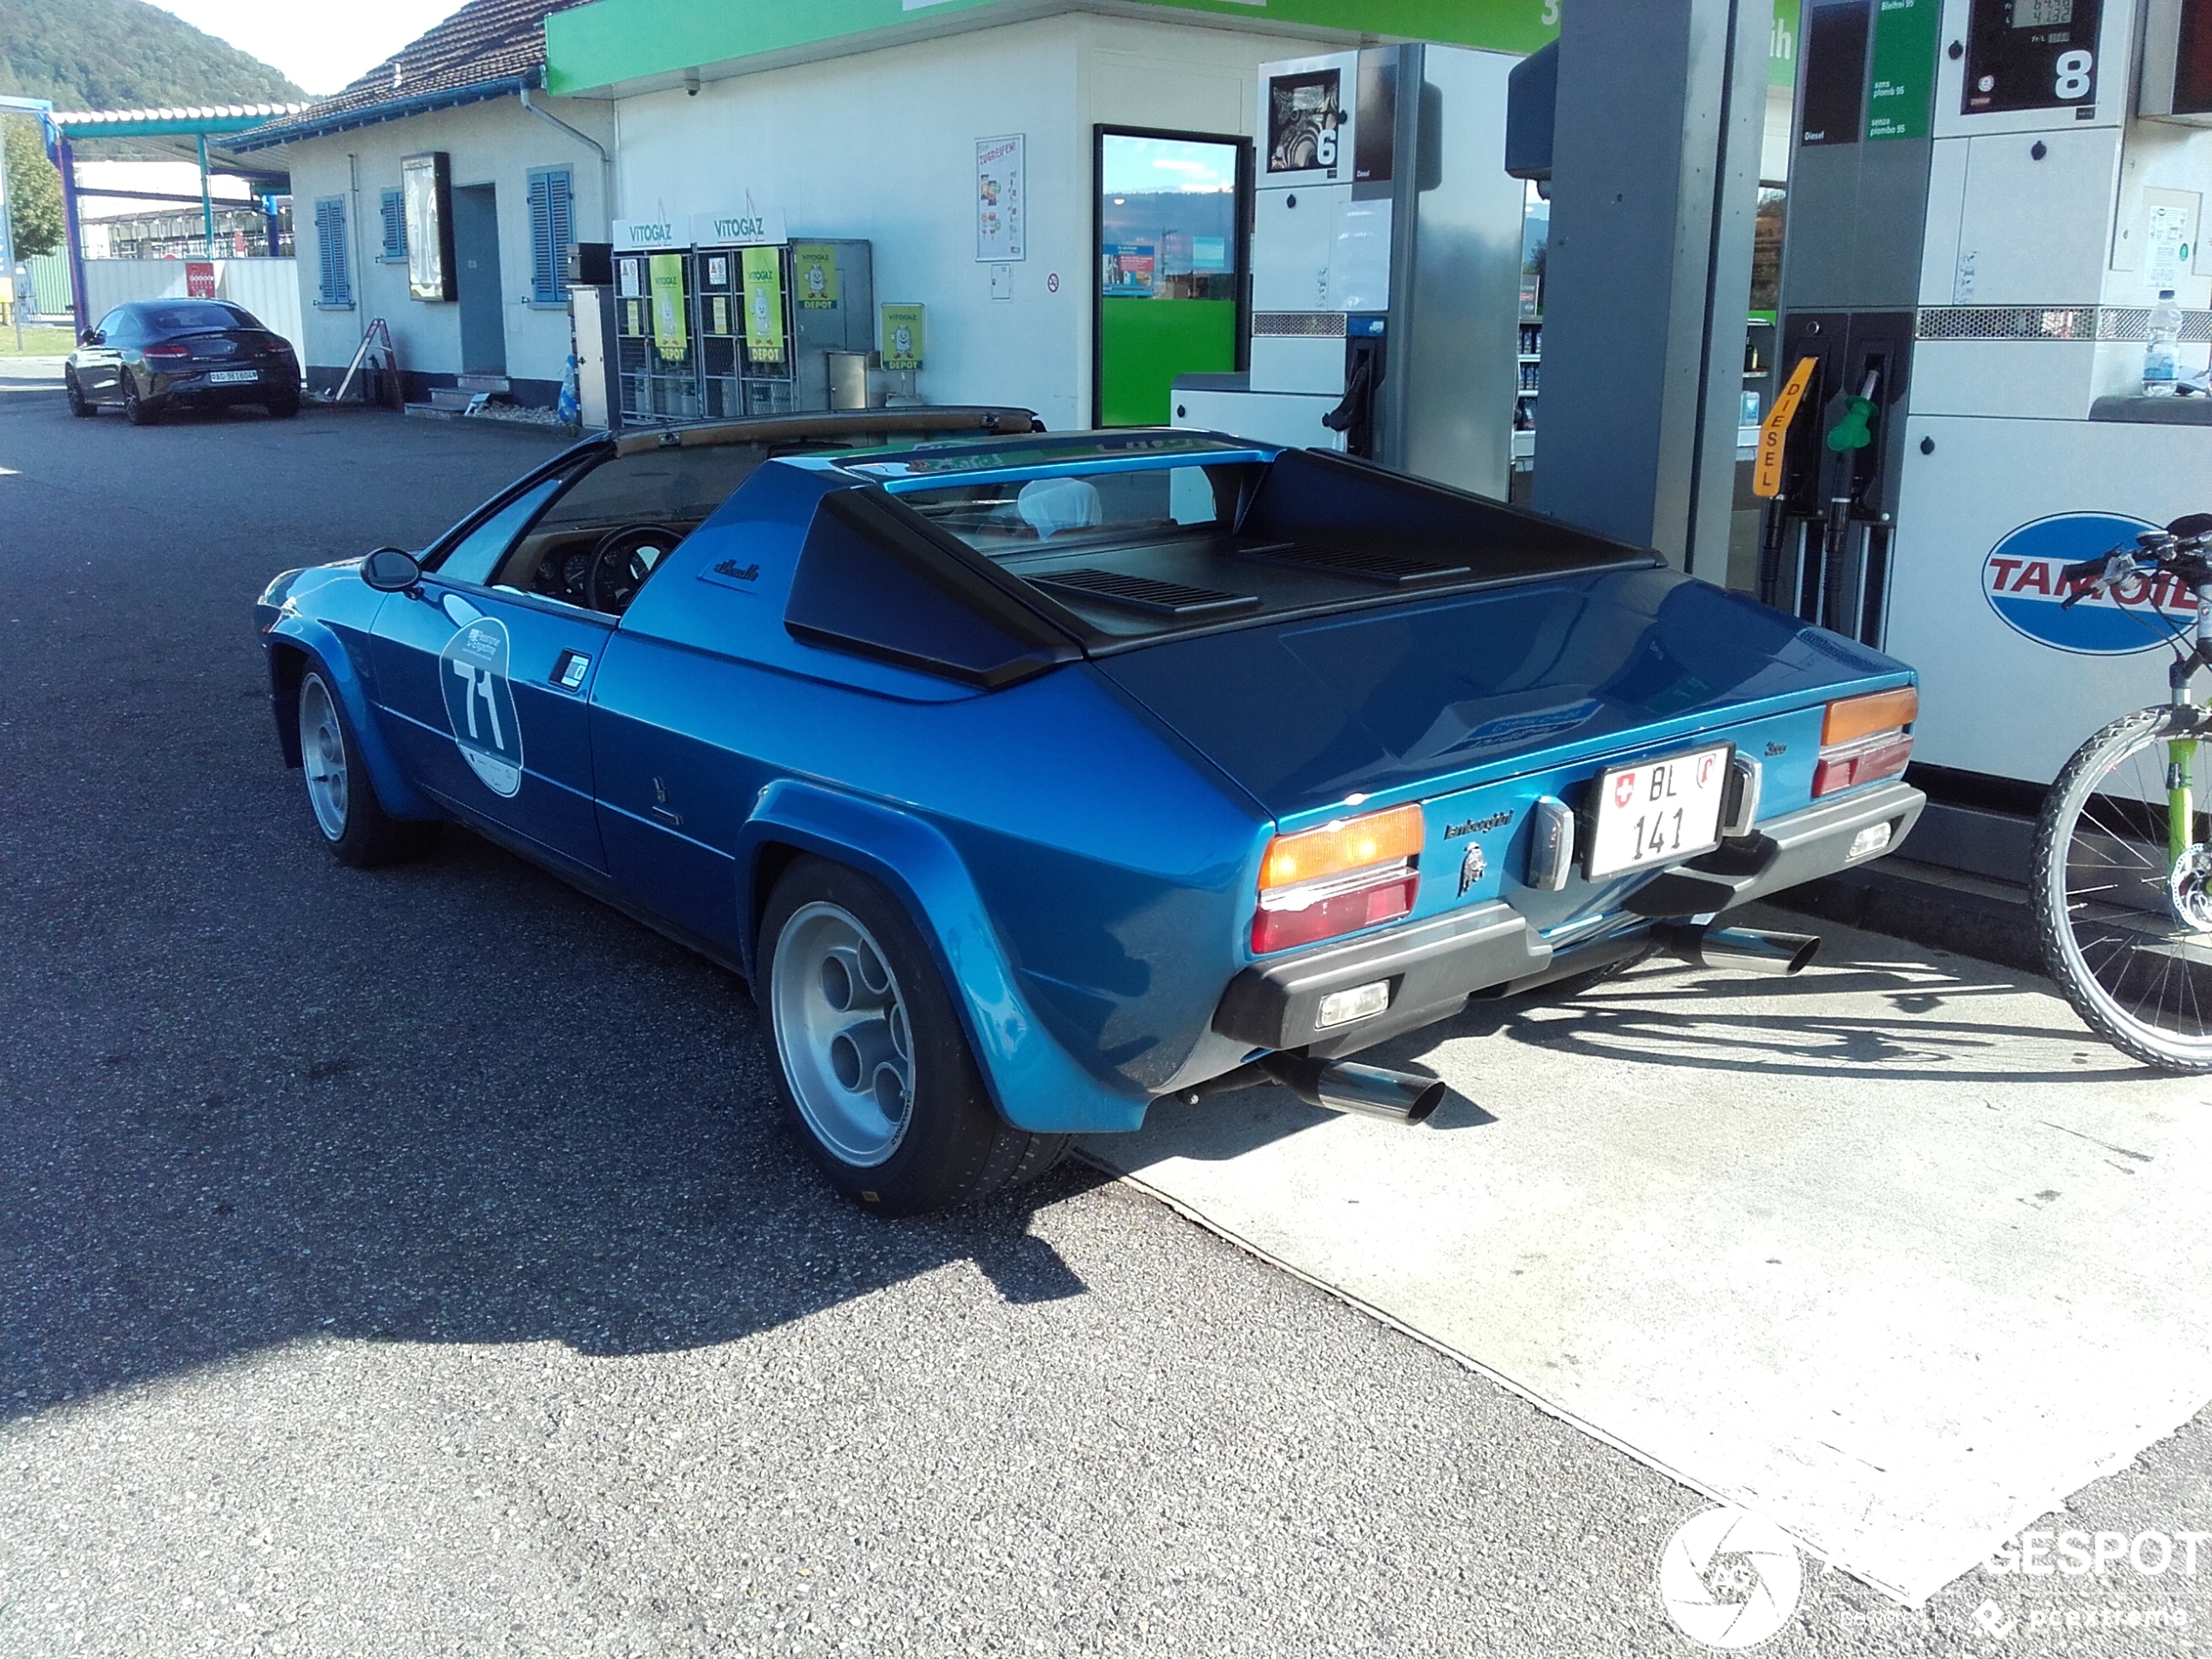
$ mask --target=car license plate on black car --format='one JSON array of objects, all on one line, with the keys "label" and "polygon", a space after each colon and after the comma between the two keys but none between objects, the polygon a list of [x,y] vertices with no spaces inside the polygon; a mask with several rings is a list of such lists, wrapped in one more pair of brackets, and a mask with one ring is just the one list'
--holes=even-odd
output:
[{"label": "car license plate on black car", "polygon": [[1733,745],[1723,745],[1608,770],[1597,779],[1588,867],[1588,879],[1595,880],[1648,866],[1674,862],[1716,847]]},{"label": "car license plate on black car", "polygon": [[212,372],[206,377],[210,384],[234,384],[253,382],[259,379],[258,370],[223,370]]}]

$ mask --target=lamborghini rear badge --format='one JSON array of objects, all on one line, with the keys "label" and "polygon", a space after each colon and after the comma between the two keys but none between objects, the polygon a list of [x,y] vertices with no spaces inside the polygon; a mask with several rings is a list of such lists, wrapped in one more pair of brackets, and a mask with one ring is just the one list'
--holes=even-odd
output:
[{"label": "lamborghini rear badge", "polygon": [[1474,884],[1481,880],[1487,871],[1487,859],[1480,843],[1471,843],[1467,848],[1460,867],[1458,891],[1460,896],[1465,896]]}]

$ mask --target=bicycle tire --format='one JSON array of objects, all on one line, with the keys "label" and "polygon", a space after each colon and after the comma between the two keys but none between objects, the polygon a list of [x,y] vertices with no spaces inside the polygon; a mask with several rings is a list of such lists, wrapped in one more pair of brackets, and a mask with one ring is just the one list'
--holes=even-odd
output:
[{"label": "bicycle tire", "polygon": [[[2151,906],[2148,882],[2166,886],[2173,863],[2166,849],[2141,833],[2130,837],[2125,817],[2146,790],[2140,774],[2129,797],[2107,797],[2098,788],[2128,760],[2151,753],[2181,729],[2200,738],[2210,737],[2195,709],[2158,705],[2126,714],[2098,732],[2074,753],[2050,791],[2038,823],[2032,868],[2032,897],[2046,966],[2076,1013],[2093,1031],[2133,1058],[2160,1069],[2193,1073],[2212,1071],[2212,930],[2188,927],[2173,911]],[[2087,863],[2087,835],[2120,846],[2144,866],[2138,872],[2102,853],[2103,863]],[[2157,973],[2149,1008],[2121,994],[2139,965]],[[2079,856],[2083,874],[2112,874],[2111,881],[2086,885],[2071,880]],[[2131,882],[2134,904],[2087,896],[2105,890],[2119,894]]]}]

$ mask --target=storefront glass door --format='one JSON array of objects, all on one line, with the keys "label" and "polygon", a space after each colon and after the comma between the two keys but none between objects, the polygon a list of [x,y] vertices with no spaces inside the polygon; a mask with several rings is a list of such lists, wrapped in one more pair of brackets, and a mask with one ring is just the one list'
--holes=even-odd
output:
[{"label": "storefront glass door", "polygon": [[1095,414],[1102,426],[1168,424],[1171,382],[1179,374],[1232,372],[1239,367],[1245,330],[1246,212],[1251,187],[1250,148],[1244,139],[1102,128],[1096,132]]}]

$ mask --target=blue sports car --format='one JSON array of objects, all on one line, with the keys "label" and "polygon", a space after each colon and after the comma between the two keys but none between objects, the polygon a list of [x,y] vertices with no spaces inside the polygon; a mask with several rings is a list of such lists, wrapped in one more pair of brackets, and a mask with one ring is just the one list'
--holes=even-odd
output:
[{"label": "blue sports car", "polygon": [[1315,1103],[1414,1122],[1435,1108],[1443,1085],[1346,1057],[1491,995],[1597,974],[1659,949],[1700,962],[1794,970],[1816,941],[1718,926],[1721,912],[1895,848],[1924,804],[1903,779],[1917,705],[1912,672],[1873,651],[1669,569],[1657,554],[1343,457],[1179,431],[1043,434],[1026,412],[939,408],[746,421],[585,441],[527,475],[419,554],[394,550],[278,577],[257,604],[278,728],[325,841],[347,864],[391,861],[456,819],[731,967],[752,985],[794,1124],[837,1187],[884,1213],[911,1213],[971,1199],[1046,1169],[1076,1133],[1135,1130],[1152,1102],[1279,1081]]}]

